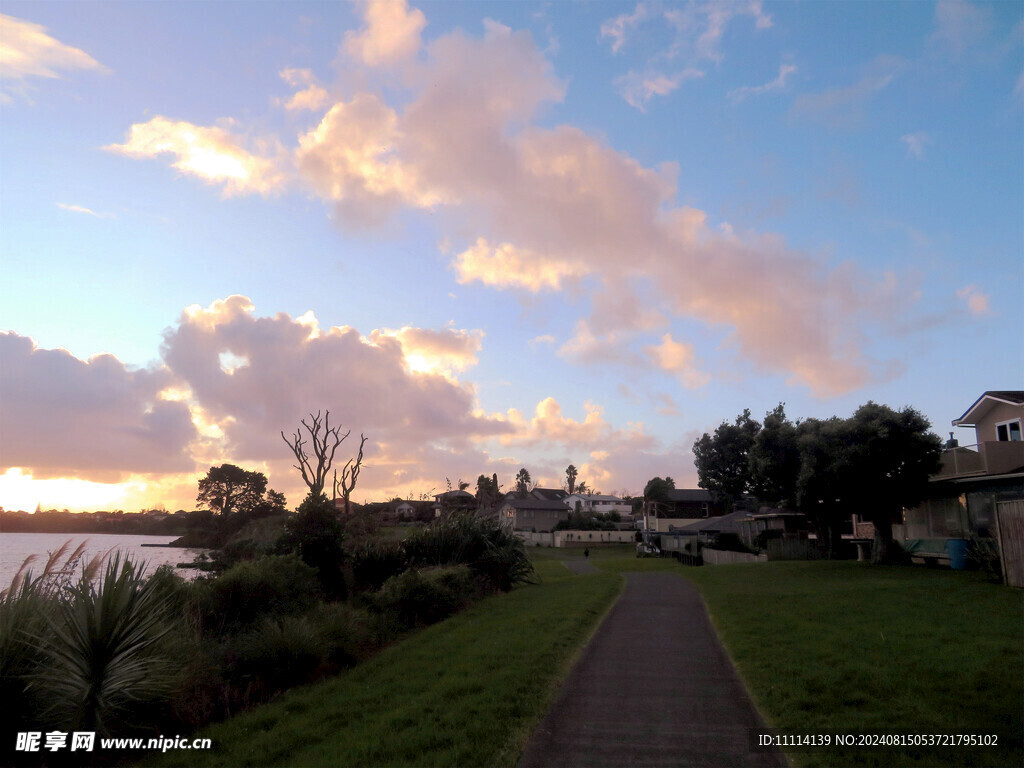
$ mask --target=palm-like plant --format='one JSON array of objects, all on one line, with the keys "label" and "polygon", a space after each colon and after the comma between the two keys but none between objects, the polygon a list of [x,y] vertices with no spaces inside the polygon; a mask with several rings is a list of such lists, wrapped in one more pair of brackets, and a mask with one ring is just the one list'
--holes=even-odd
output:
[{"label": "palm-like plant", "polygon": [[160,696],[169,684],[169,661],[160,651],[161,641],[171,629],[166,603],[158,593],[153,582],[145,578],[143,565],[116,554],[107,564],[98,579],[91,579],[85,572],[77,584],[71,586],[52,612],[46,614],[46,632],[37,637],[43,660],[42,666],[33,677],[31,686],[48,700],[47,719],[56,726],[109,732],[111,726],[130,712],[133,706]]}]

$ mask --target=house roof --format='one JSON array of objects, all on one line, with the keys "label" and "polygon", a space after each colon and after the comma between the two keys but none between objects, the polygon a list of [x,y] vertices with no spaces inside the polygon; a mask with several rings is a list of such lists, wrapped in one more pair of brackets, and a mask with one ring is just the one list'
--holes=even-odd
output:
[{"label": "house roof", "polygon": [[540,488],[534,488],[531,493],[537,498],[551,500],[560,500],[566,498],[569,494],[564,490],[560,489]]},{"label": "house roof", "polygon": [[551,511],[568,512],[569,508],[566,504],[558,500],[549,500],[534,498],[507,498],[502,506],[510,506],[514,509],[519,510]]},{"label": "house roof", "polygon": [[454,489],[434,496],[435,500],[447,499],[452,500],[454,499],[475,498],[472,494],[464,490],[454,490]]},{"label": "house roof", "polygon": [[669,500],[673,502],[681,502],[685,501],[692,502],[710,502],[713,500],[710,492],[703,489],[673,489],[668,492]]},{"label": "house roof", "polygon": [[745,511],[738,511],[728,514],[715,517],[711,517],[700,521],[677,529],[677,530],[689,533],[719,533],[730,532],[735,533],[740,531],[739,521],[744,518],[749,516],[749,513]]},{"label": "house roof", "polygon": [[588,499],[592,501],[613,501],[622,502],[623,500],[619,497],[611,495],[595,494],[581,494],[577,493],[571,495],[584,499]]},{"label": "house roof", "polygon": [[977,421],[995,404],[1002,403],[1013,405],[1024,405],[1024,391],[1003,390],[1001,391],[987,391],[980,396],[961,417],[952,421],[953,426],[975,426]]}]

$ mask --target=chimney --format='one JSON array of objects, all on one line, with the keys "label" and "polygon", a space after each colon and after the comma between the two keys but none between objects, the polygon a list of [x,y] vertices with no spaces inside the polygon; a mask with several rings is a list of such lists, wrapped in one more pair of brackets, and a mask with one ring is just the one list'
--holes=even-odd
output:
[{"label": "chimney", "polygon": [[945,447],[947,449],[957,448],[959,444],[957,439],[954,436],[954,432],[949,433],[950,436],[948,441],[946,442]]}]

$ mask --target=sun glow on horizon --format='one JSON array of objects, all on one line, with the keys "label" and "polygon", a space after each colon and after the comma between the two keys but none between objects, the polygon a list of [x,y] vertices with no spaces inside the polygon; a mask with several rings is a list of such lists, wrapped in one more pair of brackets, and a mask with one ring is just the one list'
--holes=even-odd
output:
[{"label": "sun glow on horizon", "polygon": [[107,508],[122,508],[129,494],[134,496],[139,489],[137,483],[101,483],[74,478],[59,478],[37,479],[16,466],[0,476],[0,507],[8,511],[19,510],[33,511],[40,505],[43,509],[67,509],[78,512]]}]

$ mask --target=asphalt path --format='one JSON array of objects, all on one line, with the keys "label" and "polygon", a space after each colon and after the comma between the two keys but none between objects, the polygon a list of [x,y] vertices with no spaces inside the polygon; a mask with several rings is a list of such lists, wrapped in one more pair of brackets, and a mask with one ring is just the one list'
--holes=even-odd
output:
[{"label": "asphalt path", "polygon": [[637,768],[645,766],[720,766],[724,768],[786,766],[785,759],[779,751],[754,751],[752,735],[765,727],[710,622],[700,594],[691,583],[675,574],[656,573],[627,573],[624,591],[596,632],[561,689],[553,705],[533,732],[517,768],[596,767]]}]

